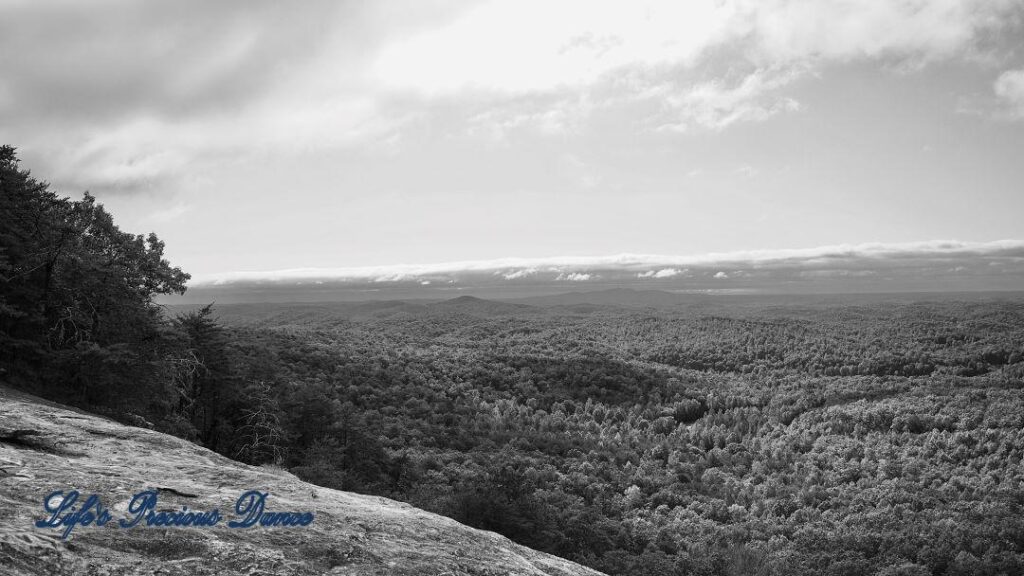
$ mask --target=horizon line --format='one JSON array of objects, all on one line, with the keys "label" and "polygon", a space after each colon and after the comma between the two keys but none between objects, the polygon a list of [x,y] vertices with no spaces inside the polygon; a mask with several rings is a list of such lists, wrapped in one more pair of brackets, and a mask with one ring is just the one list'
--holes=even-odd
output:
[{"label": "horizon line", "polygon": [[[691,268],[704,271],[717,267],[765,270],[788,268],[803,270],[852,268],[859,269],[888,268],[897,263],[904,266],[951,258],[1008,258],[1014,261],[1024,261],[1024,240],[1004,239],[992,241],[933,240],[912,242],[837,244],[806,248],[763,249],[681,255],[626,253],[598,256],[509,257],[416,264],[398,264],[344,267],[306,267],[272,270],[238,271],[196,275],[187,283],[191,289],[250,283],[281,283],[314,281],[383,283],[407,281],[430,277],[451,277],[455,275],[493,275],[508,282],[533,276],[556,274],[555,280],[582,282],[596,278],[584,272],[606,271],[637,274],[637,278],[663,279],[690,272],[679,268]],[[721,270],[717,274],[727,275],[729,270]]]}]

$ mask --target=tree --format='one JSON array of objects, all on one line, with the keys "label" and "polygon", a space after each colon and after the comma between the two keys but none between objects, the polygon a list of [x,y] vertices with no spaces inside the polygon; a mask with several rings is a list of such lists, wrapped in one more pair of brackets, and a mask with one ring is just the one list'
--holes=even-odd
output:
[{"label": "tree", "polygon": [[228,340],[221,325],[214,320],[212,304],[180,316],[173,321],[186,338],[187,353],[185,357],[191,359],[193,368],[186,378],[180,379],[178,387],[178,411],[191,421],[201,442],[214,449],[226,450],[226,446],[216,446],[216,432],[225,419],[225,413],[231,403],[238,404],[240,387],[228,348]]},{"label": "tree", "polygon": [[189,276],[163,259],[164,245],[155,234],[135,235],[120,231],[107,211],[88,192],[78,201],[62,198],[21,168],[13,146],[0,146],[0,270],[0,361],[11,373],[12,382],[29,390],[67,402],[93,406],[117,407],[115,411],[165,415],[174,395],[171,385],[174,358],[178,357],[177,341],[153,298],[160,294],[183,293]]},{"label": "tree", "polygon": [[272,463],[280,463],[283,454],[284,436],[278,405],[272,394],[269,384],[260,381],[251,383],[242,393],[247,405],[241,411],[240,421],[235,433],[235,446],[232,456],[237,459],[251,464]]}]

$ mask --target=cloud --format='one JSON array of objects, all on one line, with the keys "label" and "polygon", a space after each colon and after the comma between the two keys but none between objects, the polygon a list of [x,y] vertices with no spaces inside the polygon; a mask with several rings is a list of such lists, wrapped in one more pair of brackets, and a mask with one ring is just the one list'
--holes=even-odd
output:
[{"label": "cloud", "polygon": [[645,278],[662,279],[671,278],[682,273],[679,269],[673,268],[665,268],[658,270],[650,270],[636,274],[638,278]]},{"label": "cloud", "polygon": [[[276,100],[253,105],[244,113],[199,118],[165,119],[149,117],[125,121],[102,130],[69,127],[58,139],[53,134],[47,143],[29,142],[24,149],[40,156],[39,162],[61,187],[76,189],[99,189],[105,192],[138,192],[181,181],[202,172],[202,168],[236,162],[301,153],[310,148],[334,149],[359,144],[363,147],[375,140],[384,141],[403,120],[378,116],[374,104],[368,100],[338,101],[327,107],[300,108]],[[51,142],[70,142],[55,147]]]},{"label": "cloud", "polygon": [[[1023,0],[817,0],[707,0],[618,3],[569,0],[563,1],[487,2],[475,5],[444,25],[387,45],[373,64],[373,72],[384,86],[430,99],[472,93],[483,99],[588,93],[586,113],[627,99],[658,100],[667,108],[663,121],[654,124],[660,130],[683,130],[696,126],[720,130],[738,122],[761,121],[778,114],[798,111],[801,104],[784,90],[796,79],[823,71],[830,64],[877,60],[894,69],[911,70],[936,62],[959,59],[976,61],[1001,57],[1014,48],[999,45],[998,38],[1019,32],[1024,8]],[[559,106],[527,115],[501,111],[488,118],[492,125],[504,127],[532,124],[563,127],[562,118],[573,115],[571,97]]]},{"label": "cloud", "polygon": [[627,66],[659,66],[693,59],[727,32],[736,7],[713,0],[693,0],[689,2],[647,2],[635,4],[574,0],[551,2],[529,0],[517,2],[488,2],[475,5],[446,25],[420,33],[386,47],[375,62],[374,71],[385,85],[436,97],[466,91],[522,94],[590,85],[612,71]]},{"label": "cloud", "polygon": [[713,278],[718,279],[728,279],[729,275],[726,273],[722,271],[718,271],[718,272],[714,274]]},{"label": "cloud", "polygon": [[[908,71],[933,62],[993,58],[1016,49],[1024,10],[1024,0],[720,0],[601,2],[591,0],[395,3],[349,3],[315,0],[299,10],[270,0],[251,1],[143,3],[119,0],[16,2],[0,6],[0,123],[5,141],[19,145],[26,159],[61,186],[125,192],[169,188],[185,174],[235,161],[298,154],[311,150],[390,150],[404,142],[402,136],[421,116],[454,114],[460,132],[500,142],[524,130],[555,139],[579,131],[598,112],[634,104],[653,114],[637,128],[682,131],[698,128],[717,130],[797,112],[801,103],[789,92],[798,79],[825,73],[832,64],[870,60]],[[995,91],[1017,118],[1021,115],[1019,72],[1009,71],[996,82]]]},{"label": "cloud", "polygon": [[1002,73],[994,83],[994,89],[995,93],[1005,108],[1008,116],[1013,119],[1024,119],[1024,69],[1019,70],[1009,70]]},{"label": "cloud", "polygon": [[362,81],[367,59],[345,57],[383,41],[387,34],[372,34],[373,10],[343,3],[316,0],[299,11],[275,2],[230,0],[214,4],[192,0],[163,4],[144,4],[122,0],[103,0],[85,5],[77,2],[17,3],[0,8],[0,120],[6,143],[18,144],[24,156],[61,186],[115,192],[134,192],[163,187],[209,164],[341,146],[386,138],[404,116],[381,112],[377,93]]},{"label": "cloud", "polygon": [[743,56],[754,64],[767,67],[812,61],[841,61],[884,58],[927,62],[980,54],[992,48],[985,43],[989,33],[1018,23],[1023,4],[1018,0],[817,0],[734,0],[648,1],[630,4],[584,0],[543,1],[528,0],[516,2],[494,1],[477,4],[448,23],[386,46],[374,63],[375,74],[388,85],[433,96],[465,91],[520,93],[552,91],[563,87],[588,85],[624,68],[665,68],[695,65],[712,50],[733,44],[748,51]]},{"label": "cloud", "polygon": [[500,275],[507,280],[512,280],[526,278],[537,273],[539,269],[533,268],[522,268],[506,272],[496,271],[493,274]]},{"label": "cloud", "polygon": [[760,51],[752,58],[777,65],[788,62],[825,61],[848,61],[862,59],[882,59],[919,65],[960,57],[979,58],[996,48],[988,42],[993,33],[1020,25],[1023,4],[1018,0],[868,0],[854,2],[843,0],[822,0],[811,2],[796,0],[745,0],[745,6],[751,32]]},{"label": "cloud", "polygon": [[[804,249],[761,250],[681,256],[628,254],[587,257],[513,258],[428,264],[335,268],[306,268],[271,271],[234,272],[194,277],[193,285],[227,284],[239,282],[291,282],[303,280],[326,280],[387,283],[429,279],[461,280],[489,278],[488,282],[520,280],[528,276],[538,281],[581,281],[615,277],[678,279],[681,283],[688,280],[682,269],[701,271],[719,278],[771,271],[845,270],[848,276],[864,270],[908,270],[938,266],[948,270],[957,260],[970,269],[980,263],[1001,262],[1024,268],[1024,240],[1004,240],[991,242],[936,241],[915,243],[835,245]],[[722,268],[737,271],[733,274],[723,273]]]},{"label": "cloud", "polygon": [[486,136],[496,141],[504,141],[510,133],[524,129],[532,129],[544,134],[551,135],[564,134],[569,128],[569,115],[566,110],[557,106],[552,107],[517,111],[506,109],[498,110],[490,109],[471,117],[467,121],[469,134]]},{"label": "cloud", "polygon": [[720,130],[738,122],[754,122],[763,121],[779,113],[799,111],[800,105],[796,100],[774,93],[796,77],[796,72],[758,69],[743,77],[738,83],[731,85],[719,79],[699,83],[686,88],[670,88],[663,91],[663,103],[669,110],[670,121],[658,126],[658,130],[684,131],[696,125],[702,127]]},{"label": "cloud", "polygon": [[19,106],[1,110],[5,121],[18,114],[64,121],[99,120],[145,116],[176,118],[234,108],[275,85],[288,67],[296,65],[306,54],[318,52],[330,38],[330,30],[321,23],[333,21],[338,14],[333,2],[319,2],[300,11],[272,2],[227,1],[214,4],[193,0],[151,5],[121,0],[106,0],[85,5],[77,2],[24,3],[6,8],[0,22],[0,45],[9,57],[3,59],[5,85]]},{"label": "cloud", "polygon": [[590,280],[595,276],[588,273],[570,272],[572,273],[562,273],[554,279],[557,281],[563,281],[582,282]]}]

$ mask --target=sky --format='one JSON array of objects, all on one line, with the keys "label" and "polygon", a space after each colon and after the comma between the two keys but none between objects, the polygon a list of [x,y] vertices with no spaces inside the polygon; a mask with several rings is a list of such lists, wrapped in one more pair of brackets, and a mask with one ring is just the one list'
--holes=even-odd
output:
[{"label": "sky", "polygon": [[[572,273],[600,277],[579,263],[636,276],[716,261],[710,277],[738,263],[782,262],[802,253],[804,272],[825,254],[857,255],[848,273],[884,253],[968,270],[1009,271],[998,286],[1019,286],[1024,230],[1024,0],[693,0],[685,2],[499,1],[446,0],[282,3],[253,1],[97,2],[0,0],[0,141],[18,146],[23,165],[70,197],[88,190],[113,213],[122,230],[155,232],[166,242],[168,259],[193,275],[193,286],[239,281],[386,277],[415,270],[490,270],[496,277],[546,267],[565,280]],[[951,246],[962,261],[946,262]]]}]

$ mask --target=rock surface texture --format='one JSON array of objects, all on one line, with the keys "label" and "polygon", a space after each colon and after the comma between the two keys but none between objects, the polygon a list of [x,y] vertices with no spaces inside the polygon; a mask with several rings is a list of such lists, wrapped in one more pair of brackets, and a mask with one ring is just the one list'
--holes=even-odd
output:
[{"label": "rock surface texture", "polygon": [[[452,520],[395,501],[318,487],[304,482],[284,471],[244,465],[172,436],[128,426],[0,387],[0,575],[207,575],[218,574],[273,575],[422,575],[426,576],[501,575],[600,576],[597,571],[517,545],[499,535],[466,527]],[[36,528],[35,522],[49,516],[43,508],[43,498],[55,490],[72,490],[98,495],[114,519],[105,526],[77,526],[65,541],[57,528]],[[219,510],[223,518],[215,527],[119,527],[116,521],[127,516],[130,497],[147,489],[159,489],[159,510]],[[228,528],[236,501],[247,489],[268,492],[268,511],[312,511],[316,518],[308,527],[274,527]]]}]

